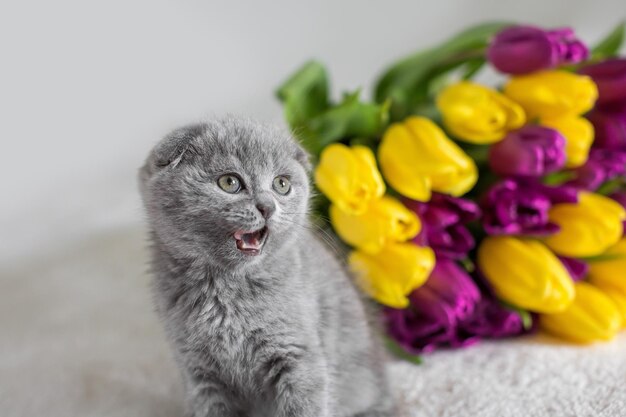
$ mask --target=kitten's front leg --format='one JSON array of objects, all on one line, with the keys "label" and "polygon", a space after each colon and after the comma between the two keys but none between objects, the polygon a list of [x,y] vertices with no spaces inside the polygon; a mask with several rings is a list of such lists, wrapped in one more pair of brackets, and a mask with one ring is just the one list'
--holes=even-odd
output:
[{"label": "kitten's front leg", "polygon": [[273,380],[275,396],[275,417],[331,417],[329,394],[329,377],[325,361],[320,358],[303,358],[299,360],[293,360],[288,356],[275,359],[269,374]]},{"label": "kitten's front leg", "polygon": [[221,384],[207,380],[193,381],[189,381],[187,385],[187,397],[188,395],[187,405],[188,409],[186,415],[190,417],[240,417],[240,415],[234,408],[225,394]]}]

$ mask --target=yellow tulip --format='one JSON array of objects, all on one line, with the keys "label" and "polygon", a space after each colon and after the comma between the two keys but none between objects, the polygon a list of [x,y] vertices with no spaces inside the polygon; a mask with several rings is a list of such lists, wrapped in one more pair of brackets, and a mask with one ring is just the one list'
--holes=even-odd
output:
[{"label": "yellow tulip", "polygon": [[357,282],[363,291],[382,304],[397,308],[406,308],[409,304],[408,295],[415,289],[421,286],[427,279],[435,265],[435,256],[432,249],[415,245],[411,243],[390,243],[379,252],[373,255],[358,251],[352,252],[348,259],[351,269],[355,274]]},{"label": "yellow tulip", "polygon": [[563,135],[566,140],[566,146],[565,150],[567,158],[566,161],[566,167],[571,168],[578,167],[584,164],[587,160],[590,148],[594,139],[594,129],[592,124],[586,119],[582,117],[572,116],[550,119],[541,119],[540,124],[557,130]]},{"label": "yellow tulip", "polygon": [[344,212],[335,205],[331,205],[329,212],[331,222],[336,233],[347,243],[367,253],[375,253],[380,251],[387,242],[403,242],[416,236],[422,227],[417,215],[396,199],[388,196],[383,196],[380,200],[375,200],[369,205],[369,209],[363,214],[355,215]]},{"label": "yellow tulip", "polygon": [[504,94],[521,105],[526,112],[529,118],[557,118],[567,116],[579,115],[591,109],[598,96],[597,87],[590,77],[563,71],[541,71],[527,75],[511,78],[504,88]]},{"label": "yellow tulip", "polygon": [[572,279],[563,265],[553,253],[540,242],[533,240],[527,240],[506,236],[492,236],[484,239],[478,251],[478,264],[485,277],[492,286],[499,298],[513,305],[535,312],[551,313],[562,311],[571,303],[574,297],[574,285]]},{"label": "yellow tulip", "polygon": [[349,213],[360,214],[365,212],[369,203],[383,195],[385,191],[385,185],[377,168],[374,154],[369,148],[362,146],[348,147],[342,144],[331,144],[324,149],[321,155],[320,160],[315,172],[315,180],[318,187],[328,198],[342,210]]},{"label": "yellow tulip", "polygon": [[576,295],[574,301],[567,309],[559,313],[542,315],[540,319],[540,326],[546,331],[556,336],[579,343],[586,343],[603,340],[611,340],[621,328],[622,324],[620,312],[612,300],[600,290],[585,282],[579,282],[575,284]]},{"label": "yellow tulip", "polygon": [[589,279],[592,284],[605,288],[613,288],[620,291],[626,296],[626,238],[622,238],[617,244],[613,246],[602,255],[607,259],[590,261]]},{"label": "yellow tulip", "polygon": [[599,286],[593,285],[600,290],[612,300],[616,306],[620,314],[621,318],[622,325],[621,327],[622,329],[626,328],[626,293],[618,290],[611,287],[605,287]]},{"label": "yellow tulip", "polygon": [[384,177],[393,188],[404,196],[421,201],[429,201],[432,190],[459,196],[470,190],[476,182],[478,176],[476,164],[461,148],[448,138],[438,126],[428,119],[423,117],[409,117],[402,123],[397,123],[390,126],[384,135],[378,151],[379,161]]},{"label": "yellow tulip", "polygon": [[599,255],[618,242],[623,234],[623,226],[622,221],[626,219],[626,212],[620,204],[604,196],[588,192],[578,192],[579,203],[568,203],[556,204],[550,209],[548,217],[550,221],[560,226],[560,230],[556,233],[545,238],[545,243],[554,251],[560,255],[572,257],[590,257]]},{"label": "yellow tulip", "polygon": [[480,144],[488,144],[496,142],[502,139],[508,131],[521,127],[526,121],[524,110],[519,105],[493,89],[467,81],[463,81],[447,87],[437,96],[437,106],[442,114],[444,123],[448,130],[460,139],[468,142]]}]

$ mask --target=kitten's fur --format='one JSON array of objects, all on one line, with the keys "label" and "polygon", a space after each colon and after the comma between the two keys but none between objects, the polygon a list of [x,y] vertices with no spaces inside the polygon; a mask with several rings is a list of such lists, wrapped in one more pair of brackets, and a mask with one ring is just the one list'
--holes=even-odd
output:
[{"label": "kitten's fur", "polygon": [[[185,381],[190,417],[264,416],[295,417],[392,416],[392,407],[387,388],[381,349],[375,333],[368,327],[365,307],[341,265],[310,230],[307,215],[309,192],[307,155],[297,143],[283,131],[242,119],[227,119],[189,126],[174,131],[157,144],[140,171],[140,186],[150,225],[152,244],[152,266],[157,308],[170,338]],[[250,257],[237,249],[233,235],[238,230],[257,230],[266,224],[269,233],[261,254]],[[238,194],[228,194],[217,186],[217,178],[226,173],[237,173],[246,186]],[[290,177],[292,189],[285,197],[272,190],[272,181],[278,174]],[[257,207],[274,212],[266,221]]]}]

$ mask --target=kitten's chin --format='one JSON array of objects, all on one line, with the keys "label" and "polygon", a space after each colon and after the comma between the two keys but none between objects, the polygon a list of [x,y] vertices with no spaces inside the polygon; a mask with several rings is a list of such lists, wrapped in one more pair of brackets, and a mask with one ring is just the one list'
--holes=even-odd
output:
[{"label": "kitten's chin", "polygon": [[233,237],[234,237],[237,249],[242,253],[248,256],[256,256],[261,254],[269,233],[268,227],[264,227],[255,231],[247,231],[241,230],[234,233]]}]

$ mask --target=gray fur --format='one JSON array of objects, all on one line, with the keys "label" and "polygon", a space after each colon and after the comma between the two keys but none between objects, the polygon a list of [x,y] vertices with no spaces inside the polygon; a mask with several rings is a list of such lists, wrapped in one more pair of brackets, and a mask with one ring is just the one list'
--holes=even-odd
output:
[{"label": "gray fur", "polygon": [[[152,244],[152,265],[157,310],[163,321],[185,381],[189,417],[275,416],[280,417],[380,417],[393,415],[384,371],[383,354],[375,332],[368,324],[365,306],[340,263],[311,230],[307,215],[309,195],[308,157],[299,145],[283,131],[247,120],[229,118],[190,126],[174,131],[157,144],[140,171],[140,187],[149,222]],[[233,236],[236,230],[257,230],[266,225],[270,231],[261,255],[249,256],[237,250]],[[217,178],[224,173],[237,173],[248,187],[237,194],[227,194],[216,185]],[[278,175],[288,175],[293,187],[288,195],[282,196],[272,190],[272,179]],[[266,221],[257,208],[258,204],[273,206],[274,212]]]}]

